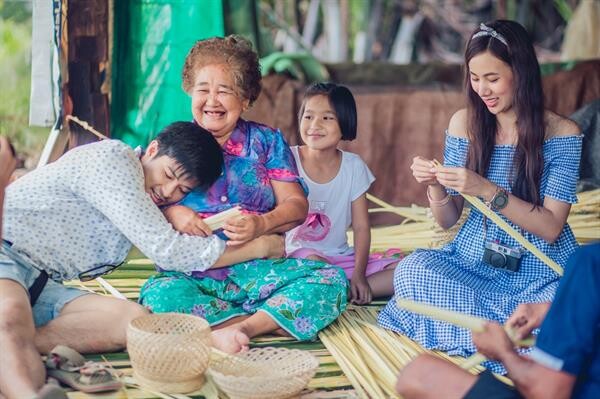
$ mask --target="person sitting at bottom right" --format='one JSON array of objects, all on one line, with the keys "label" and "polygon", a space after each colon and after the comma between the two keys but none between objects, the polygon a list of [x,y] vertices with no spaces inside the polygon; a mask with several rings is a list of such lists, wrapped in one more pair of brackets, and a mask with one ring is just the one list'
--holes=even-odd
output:
[{"label": "person sitting at bottom right", "polygon": [[590,399],[600,398],[600,243],[581,247],[570,259],[553,303],[522,304],[506,323],[516,330],[518,339],[528,335],[543,322],[533,351],[527,357],[517,354],[503,327],[496,323],[488,323],[484,331],[473,335],[474,342],[478,350],[487,357],[502,362],[508,371],[508,376],[515,384],[514,388],[503,383],[487,370],[477,377],[446,361],[429,355],[419,356],[400,373],[397,384],[397,391],[406,399],[446,398],[485,399],[548,398],[559,399],[563,398]]}]

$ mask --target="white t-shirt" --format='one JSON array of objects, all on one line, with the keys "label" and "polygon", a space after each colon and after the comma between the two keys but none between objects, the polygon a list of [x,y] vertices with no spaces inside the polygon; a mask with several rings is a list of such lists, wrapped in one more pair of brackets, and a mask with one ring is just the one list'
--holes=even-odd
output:
[{"label": "white t-shirt", "polygon": [[286,235],[286,250],[288,254],[299,248],[310,248],[315,249],[328,256],[343,255],[349,255],[353,253],[353,249],[348,246],[346,232],[351,224],[351,203],[367,191],[375,178],[363,160],[356,154],[339,150],[342,154],[341,166],[337,175],[329,182],[322,184],[314,182],[306,173],[301,163],[297,145],[290,148],[297,163],[299,173],[309,187],[309,215],[304,223],[290,231]]}]

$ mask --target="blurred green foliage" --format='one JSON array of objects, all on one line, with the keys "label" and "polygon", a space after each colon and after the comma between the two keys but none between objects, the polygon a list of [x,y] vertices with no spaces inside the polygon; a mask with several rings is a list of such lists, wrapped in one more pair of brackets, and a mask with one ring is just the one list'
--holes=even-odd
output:
[{"label": "blurred green foliage", "polygon": [[0,74],[2,81],[0,88],[0,135],[4,135],[10,138],[21,158],[26,159],[27,166],[32,167],[39,156],[46,140],[50,128],[29,127],[28,122],[30,91],[31,67],[31,3],[24,1],[8,1],[0,0]]}]

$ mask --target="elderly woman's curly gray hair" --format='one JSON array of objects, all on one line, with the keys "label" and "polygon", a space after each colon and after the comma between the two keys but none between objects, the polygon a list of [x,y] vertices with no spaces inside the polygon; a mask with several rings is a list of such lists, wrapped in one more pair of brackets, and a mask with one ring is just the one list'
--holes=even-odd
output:
[{"label": "elderly woman's curly gray hair", "polygon": [[238,35],[230,35],[226,37],[216,37],[197,41],[187,55],[182,72],[182,87],[189,95],[193,88],[197,72],[207,65],[225,64],[232,75],[239,95],[250,102],[250,106],[258,97],[261,90],[261,73],[258,55],[253,49],[250,41]]}]

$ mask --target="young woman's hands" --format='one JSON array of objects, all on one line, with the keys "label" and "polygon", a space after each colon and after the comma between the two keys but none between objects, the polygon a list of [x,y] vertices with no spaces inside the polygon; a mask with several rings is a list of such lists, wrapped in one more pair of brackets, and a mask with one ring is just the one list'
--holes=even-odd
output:
[{"label": "young woman's hands", "polygon": [[448,167],[440,166],[431,168],[434,173],[438,182],[447,188],[450,188],[463,194],[467,194],[484,198],[486,200],[491,200],[491,199],[496,191],[496,185],[480,175],[473,171],[462,167]]},{"label": "young woman's hands", "polygon": [[172,224],[173,228],[181,233],[199,236],[206,237],[212,234],[212,230],[195,211],[190,208],[180,205],[174,205],[165,209],[163,213],[168,221]]},{"label": "young woman's hands", "polygon": [[361,305],[370,303],[372,300],[372,294],[371,289],[364,275],[354,275],[350,282],[350,301],[355,304]]},{"label": "young woman's hands", "polygon": [[410,168],[411,168],[414,177],[417,182],[422,184],[429,185],[434,185],[441,184],[436,180],[435,166],[433,161],[419,156],[413,157],[413,162]]},{"label": "young woman's hands", "polygon": [[231,218],[225,221],[223,229],[224,234],[229,238],[228,245],[240,245],[264,234],[265,230],[265,223],[263,217],[259,215],[249,214],[244,214],[244,215]]}]

